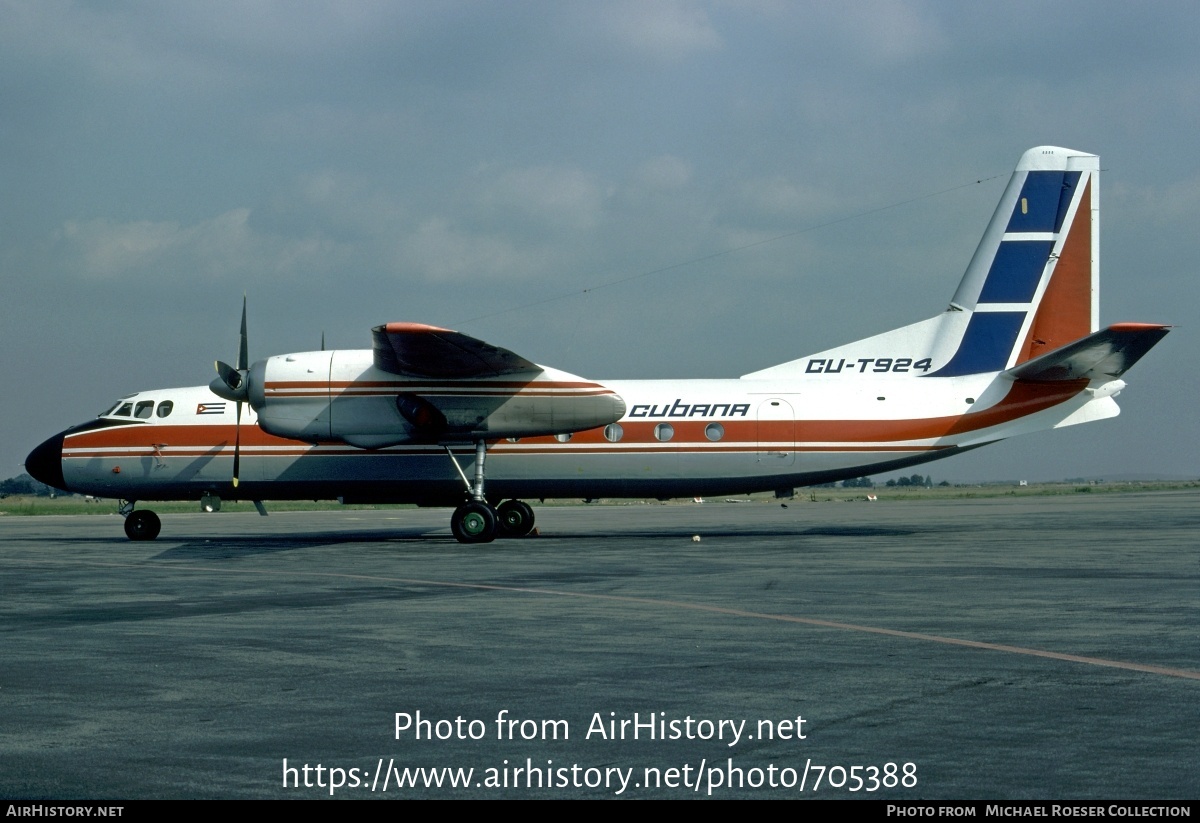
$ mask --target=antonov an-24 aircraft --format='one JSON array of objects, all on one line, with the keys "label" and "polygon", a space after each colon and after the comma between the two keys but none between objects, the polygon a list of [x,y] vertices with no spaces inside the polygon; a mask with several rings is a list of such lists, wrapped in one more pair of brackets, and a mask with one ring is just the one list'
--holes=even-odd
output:
[{"label": "antonov an-24 aircraft", "polygon": [[460,542],[473,543],[530,533],[535,515],[523,498],[682,497],[776,491],[909,467],[1021,434],[1115,417],[1123,374],[1168,332],[1167,326],[1132,322],[1098,328],[1098,156],[1056,147],[1035,147],[1023,155],[948,307],[934,318],[732,379],[588,381],[454,331],[398,321],[372,328],[373,349],[285,354],[248,364],[244,305],[238,365],[217,364],[218,377],[208,386],[148,391],[124,397],[95,419],[55,435],[34,449],[25,463],[31,476],[60,489],[120,500],[128,538],[147,541],[159,535],[160,519],[135,501],[216,498],[250,499],[264,514],[263,499],[340,499],[344,502],[404,502],[454,508],[450,528]]}]

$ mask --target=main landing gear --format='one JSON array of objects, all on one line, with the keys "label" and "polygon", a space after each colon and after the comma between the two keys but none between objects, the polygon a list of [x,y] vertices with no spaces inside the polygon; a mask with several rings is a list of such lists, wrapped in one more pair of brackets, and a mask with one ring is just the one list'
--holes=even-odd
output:
[{"label": "main landing gear", "polygon": [[444,447],[465,486],[469,499],[455,510],[451,518],[451,530],[460,543],[484,543],[492,541],[496,538],[522,537],[533,530],[535,518],[532,508],[523,501],[509,500],[493,508],[484,495],[484,467],[486,455],[486,445],[482,440],[475,443],[476,453],[474,482],[469,481],[449,447]]},{"label": "main landing gear", "polygon": [[149,510],[134,510],[135,501],[129,501],[121,500],[119,506],[119,513],[125,518],[124,529],[128,539],[135,541],[148,541],[156,539],[161,530],[161,521],[157,514]]}]

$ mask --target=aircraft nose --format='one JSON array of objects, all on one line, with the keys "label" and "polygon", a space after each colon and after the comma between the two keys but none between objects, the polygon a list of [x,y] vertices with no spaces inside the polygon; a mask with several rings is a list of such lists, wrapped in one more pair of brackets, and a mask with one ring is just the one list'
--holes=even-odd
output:
[{"label": "aircraft nose", "polygon": [[36,447],[28,456],[25,461],[25,467],[27,472],[38,481],[54,488],[65,490],[65,484],[62,468],[62,450],[64,438],[62,432],[48,439]]}]

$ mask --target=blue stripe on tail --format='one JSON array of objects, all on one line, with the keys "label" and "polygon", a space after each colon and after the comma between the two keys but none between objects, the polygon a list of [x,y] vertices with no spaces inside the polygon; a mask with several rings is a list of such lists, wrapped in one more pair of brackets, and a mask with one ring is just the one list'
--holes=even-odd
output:
[{"label": "blue stripe on tail", "polygon": [[976,312],[971,318],[958,349],[952,359],[944,367],[926,376],[953,377],[984,372],[1004,370],[1025,318],[1026,312]]},{"label": "blue stripe on tail", "polygon": [[1052,240],[1023,241],[1007,240],[1000,243],[979,298],[979,303],[1029,303],[1033,298],[1054,245]]},{"label": "blue stripe on tail", "polygon": [[1028,175],[1005,232],[1059,232],[1080,178],[1080,172],[1048,171],[1030,171]]}]

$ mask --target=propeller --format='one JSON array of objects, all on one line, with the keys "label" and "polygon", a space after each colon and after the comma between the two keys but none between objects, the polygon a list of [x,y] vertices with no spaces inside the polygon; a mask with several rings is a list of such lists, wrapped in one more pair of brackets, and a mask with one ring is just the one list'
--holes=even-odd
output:
[{"label": "propeller", "polygon": [[218,376],[210,384],[210,389],[219,396],[236,403],[235,445],[232,483],[235,488],[239,485],[240,455],[240,427],[243,403],[247,401],[249,385],[247,378],[248,368],[247,306],[244,294],[240,331],[240,342],[236,369],[223,361],[216,361],[215,366]]}]

